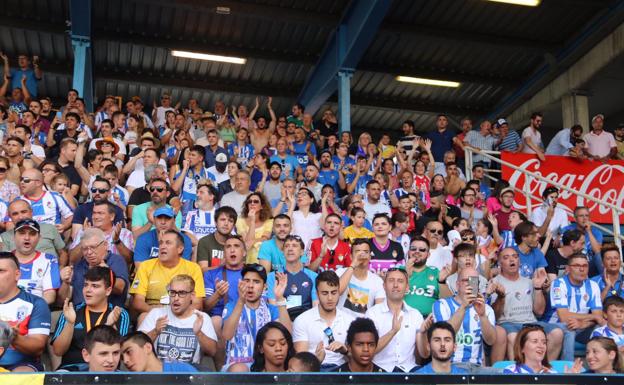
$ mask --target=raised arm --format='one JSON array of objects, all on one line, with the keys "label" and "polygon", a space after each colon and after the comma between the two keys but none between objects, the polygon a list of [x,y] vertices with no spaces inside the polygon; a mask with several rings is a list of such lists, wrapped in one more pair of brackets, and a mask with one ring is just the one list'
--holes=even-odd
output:
[{"label": "raised arm", "polygon": [[270,133],[274,133],[272,132],[276,129],[277,119],[274,111],[272,108],[272,98],[273,97],[269,96],[267,102],[267,109],[268,109],[271,120],[269,123],[268,128]]}]

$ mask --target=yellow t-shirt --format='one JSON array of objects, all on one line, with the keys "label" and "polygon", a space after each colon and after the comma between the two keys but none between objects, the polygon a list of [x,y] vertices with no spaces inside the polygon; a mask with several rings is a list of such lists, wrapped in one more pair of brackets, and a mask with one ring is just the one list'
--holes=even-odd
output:
[{"label": "yellow t-shirt", "polygon": [[392,158],[394,155],[396,151],[396,147],[392,145],[383,145],[379,147],[380,152],[381,150],[382,158],[385,159]]},{"label": "yellow t-shirt", "polygon": [[[258,255],[260,246],[262,242],[258,241],[251,245],[247,245],[248,249],[247,252],[246,263],[249,264],[254,263],[258,263]],[[257,227],[255,230],[255,238],[260,238],[266,234],[270,235],[272,231],[273,223],[273,219],[267,219],[261,227]],[[237,233],[243,236],[249,231],[249,227],[245,219],[239,216],[236,223],[236,229]]]},{"label": "yellow t-shirt", "polygon": [[168,296],[167,291],[167,287],[173,277],[177,275],[184,274],[191,276],[195,282],[195,291],[196,297],[201,298],[205,297],[205,291],[202,271],[198,264],[181,258],[179,264],[173,268],[167,268],[162,265],[157,257],[141,263],[136,273],[135,278],[129,290],[130,294],[137,294],[145,296],[147,304],[152,305],[160,304],[161,298]]},{"label": "yellow t-shirt", "polygon": [[374,233],[364,227],[357,229],[352,225],[346,227],[343,233],[345,240],[349,242],[349,243],[353,243],[354,240],[358,238],[367,238],[369,239],[374,237]]}]

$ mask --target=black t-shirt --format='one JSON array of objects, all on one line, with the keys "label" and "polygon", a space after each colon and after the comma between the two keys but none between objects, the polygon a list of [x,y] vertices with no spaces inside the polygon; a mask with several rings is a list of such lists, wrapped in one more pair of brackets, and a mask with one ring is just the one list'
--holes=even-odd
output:
[{"label": "black t-shirt", "polygon": [[[92,223],[92,217],[94,205],[93,201],[79,205],[76,209],[72,220],[72,224],[84,224],[85,218],[88,218],[90,223]],[[123,210],[119,207],[115,205],[115,213],[114,224],[121,222],[123,225],[124,221],[124,214]]]},{"label": "black t-shirt", "polygon": [[402,262],[404,259],[404,253],[401,244],[393,240],[389,240],[389,246],[388,244],[384,250],[380,249],[377,244],[374,240],[376,238],[372,238],[369,243],[371,247],[371,260],[393,260],[397,262]]},{"label": "black t-shirt", "polygon": [[[332,370],[332,372],[352,372],[349,366],[349,365],[348,361],[342,365]],[[386,371],[374,364],[373,365],[371,372],[374,373],[385,373]]]},{"label": "black t-shirt", "polygon": [[319,131],[321,135],[326,137],[330,135],[331,134],[337,134],[338,132],[338,125],[333,123],[329,123],[329,125],[328,125],[323,121],[322,120],[315,123],[314,127],[319,130]]},{"label": "black t-shirt", "polygon": [[568,259],[561,255],[557,248],[549,248],[545,256],[548,264],[546,268],[547,274],[554,274],[560,277],[564,275]]},{"label": "black t-shirt", "polygon": [[[79,193],[75,195],[77,199],[80,192],[80,187],[82,184],[82,179],[74,166],[75,165],[71,162],[66,166],[61,166],[61,168],[63,172],[69,179],[71,186],[69,187],[76,185],[79,187],[78,192]],[[58,157],[56,160],[57,164],[58,162]]]},{"label": "black t-shirt", "polygon": [[145,187],[139,187],[141,188],[136,188],[131,194],[128,202],[128,206],[136,206],[150,201],[151,197],[149,192],[147,191]]},{"label": "black t-shirt", "polygon": [[56,144],[49,149],[48,157],[53,158],[57,158],[60,153],[60,144],[63,139],[68,138],[72,138],[77,140],[80,133],[81,132],[75,131],[73,136],[69,135],[67,130],[66,129],[62,130],[58,130],[54,132],[53,137]]}]

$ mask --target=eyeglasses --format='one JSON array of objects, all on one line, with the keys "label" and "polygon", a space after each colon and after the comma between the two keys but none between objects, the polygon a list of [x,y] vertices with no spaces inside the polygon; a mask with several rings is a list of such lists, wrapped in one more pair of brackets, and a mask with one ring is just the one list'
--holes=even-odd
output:
[{"label": "eyeglasses", "polygon": [[94,246],[82,246],[82,248],[83,252],[87,253],[89,252],[93,252],[106,241],[104,240],[103,240],[96,245]]},{"label": "eyeglasses", "polygon": [[31,179],[27,177],[22,177],[21,179],[20,177],[20,182],[27,184],[33,181],[41,181],[37,179]]},{"label": "eyeglasses", "polygon": [[410,251],[424,252],[428,251],[428,249],[423,247],[423,248],[414,247],[410,247],[409,250]]},{"label": "eyeglasses", "polygon": [[43,168],[42,171],[43,173],[50,172],[56,172],[56,169],[52,168]]},{"label": "eyeglasses", "polygon": [[110,189],[98,188],[91,188],[91,193],[98,193],[102,194],[108,192],[109,190]]},{"label": "eyeglasses", "polygon": [[460,238],[463,240],[461,241],[473,241],[475,239],[474,236],[468,236]]},{"label": "eyeglasses", "polygon": [[248,199],[248,204],[259,204],[262,202],[258,199],[250,199],[249,201]]},{"label": "eyeglasses", "polygon": [[590,268],[588,264],[571,264],[567,266],[569,266],[576,269],[583,270]]},{"label": "eyeglasses", "polygon": [[168,294],[170,298],[175,298],[173,297],[177,296],[181,298],[184,298],[191,293],[193,292],[191,291],[182,291],[168,290]]},{"label": "eyeglasses", "polygon": [[443,234],[443,229],[427,229],[429,233],[434,234],[439,234],[439,235]]},{"label": "eyeglasses", "polygon": [[7,168],[1,167],[0,168],[0,173],[3,173],[7,172]]},{"label": "eyeglasses", "polygon": [[161,192],[165,191],[165,188],[163,187],[150,187],[149,189],[150,193],[157,192],[161,193]]}]

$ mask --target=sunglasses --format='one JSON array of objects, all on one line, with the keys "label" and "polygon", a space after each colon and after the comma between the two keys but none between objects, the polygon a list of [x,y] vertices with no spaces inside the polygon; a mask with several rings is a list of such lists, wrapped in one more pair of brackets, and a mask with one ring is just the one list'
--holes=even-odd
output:
[{"label": "sunglasses", "polygon": [[90,189],[91,193],[101,193],[101,194],[105,193],[109,191],[109,189],[93,188]]},{"label": "sunglasses", "polygon": [[256,199],[250,199],[249,201],[248,199],[248,204],[260,204],[261,202],[260,200]]},{"label": "sunglasses", "polygon": [[409,251],[412,251],[425,252],[429,249],[425,248],[411,247],[410,246]]},{"label": "sunglasses", "polygon": [[31,179],[26,177],[22,177],[21,179],[20,177],[20,182],[26,183],[27,184],[33,181],[39,181],[36,179]]},{"label": "sunglasses", "polygon": [[151,187],[150,189],[149,187],[149,191],[152,193],[154,192],[158,192],[160,193],[166,190],[165,189],[164,187]]},{"label": "sunglasses", "polygon": [[462,239],[461,237],[462,241],[473,241],[475,238],[472,236],[468,236],[466,237],[462,237]]},{"label": "sunglasses", "polygon": [[443,230],[441,229],[427,229],[429,233],[433,234],[437,234],[441,235],[443,234]]}]

